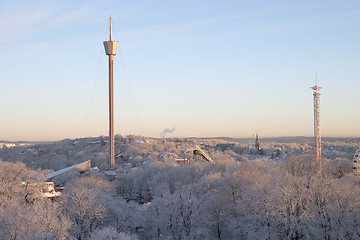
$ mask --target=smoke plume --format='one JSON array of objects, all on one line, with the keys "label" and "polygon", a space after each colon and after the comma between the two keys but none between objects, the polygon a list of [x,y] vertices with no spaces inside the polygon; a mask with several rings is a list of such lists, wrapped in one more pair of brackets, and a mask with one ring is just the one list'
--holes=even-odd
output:
[{"label": "smoke plume", "polygon": [[167,129],[169,128],[164,129],[160,135],[162,138],[165,138],[165,135],[168,133],[174,132],[175,128],[174,126],[172,129]]}]

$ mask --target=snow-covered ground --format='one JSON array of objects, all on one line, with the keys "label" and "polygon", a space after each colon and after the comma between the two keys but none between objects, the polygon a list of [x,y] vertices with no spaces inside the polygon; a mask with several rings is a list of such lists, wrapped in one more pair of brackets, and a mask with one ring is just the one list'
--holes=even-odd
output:
[{"label": "snow-covered ground", "polygon": [[[357,141],[323,141],[321,173],[314,162],[312,142],[260,142],[262,149],[256,150],[251,142],[242,143],[233,139],[156,139],[137,136],[116,137],[116,170],[108,170],[108,143],[105,137],[62,140],[54,143],[0,149],[0,175],[2,179],[0,191],[0,231],[5,240],[15,237],[19,239],[37,239],[50,238],[87,239],[93,236],[104,238],[115,235],[133,239],[320,239],[359,239],[360,231],[357,226],[360,221],[360,190],[359,181],[352,173],[352,157],[359,146]],[[65,187],[58,200],[26,203],[26,191],[21,183],[30,179],[40,179],[47,174],[91,159],[92,169],[86,172],[68,172],[57,176],[52,179],[56,186]],[[213,164],[192,153],[198,146],[213,160]],[[182,162],[176,159],[189,159]]]}]

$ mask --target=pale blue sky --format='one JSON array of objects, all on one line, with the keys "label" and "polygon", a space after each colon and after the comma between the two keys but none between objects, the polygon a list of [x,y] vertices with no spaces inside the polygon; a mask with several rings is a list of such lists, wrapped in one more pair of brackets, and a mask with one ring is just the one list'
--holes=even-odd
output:
[{"label": "pale blue sky", "polygon": [[216,1],[212,0],[186,1],[84,1],[1,1],[0,2],[0,113],[0,140],[59,140],[65,138],[108,135],[108,67],[102,41],[108,40],[108,19],[111,14],[113,21],[113,39],[119,41],[118,53],[115,57],[115,91],[116,133],[159,137],[163,129],[175,127],[175,131],[166,136],[191,137],[213,137],[217,136],[250,137],[257,131],[261,137],[282,136],[311,136],[313,132],[313,100],[311,86],[315,85],[315,76],[317,71],[319,84],[323,87],[321,98],[321,127],[323,136],[359,137],[360,69],[360,1],[241,1]]}]

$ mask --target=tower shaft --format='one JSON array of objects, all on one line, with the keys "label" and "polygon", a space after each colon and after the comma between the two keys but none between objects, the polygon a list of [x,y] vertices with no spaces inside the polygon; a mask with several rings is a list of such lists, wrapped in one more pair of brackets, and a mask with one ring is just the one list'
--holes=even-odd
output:
[{"label": "tower shaft", "polygon": [[109,166],[111,170],[112,169],[115,168],[115,150],[114,131],[114,93],[113,74],[113,61],[114,55],[109,55],[109,134],[110,154]]}]

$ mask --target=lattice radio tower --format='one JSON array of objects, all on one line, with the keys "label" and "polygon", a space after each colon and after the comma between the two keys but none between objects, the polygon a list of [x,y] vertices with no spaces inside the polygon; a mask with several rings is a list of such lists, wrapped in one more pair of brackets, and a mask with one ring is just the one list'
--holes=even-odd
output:
[{"label": "lattice radio tower", "polygon": [[255,142],[255,148],[258,150],[260,150],[259,136],[257,132]]},{"label": "lattice radio tower", "polygon": [[357,149],[357,150],[354,156],[353,161],[353,172],[355,176],[359,177],[360,175],[360,149]]},{"label": "lattice radio tower", "polygon": [[314,134],[316,149],[316,164],[320,167],[321,167],[320,163],[321,153],[321,143],[320,124],[320,89],[323,87],[318,86],[317,79],[317,73],[316,75],[316,85],[310,88],[314,89],[313,90],[314,102]]},{"label": "lattice radio tower", "polygon": [[114,55],[117,55],[116,54],[118,43],[117,41],[112,41],[112,35],[111,16],[110,19],[110,28],[109,41],[103,41],[106,54],[107,55],[109,56],[109,134],[110,154],[109,165],[110,169],[114,169],[115,167],[115,154],[114,133],[114,97],[113,76],[113,63]]}]

